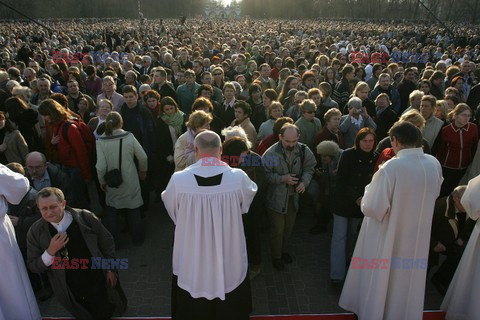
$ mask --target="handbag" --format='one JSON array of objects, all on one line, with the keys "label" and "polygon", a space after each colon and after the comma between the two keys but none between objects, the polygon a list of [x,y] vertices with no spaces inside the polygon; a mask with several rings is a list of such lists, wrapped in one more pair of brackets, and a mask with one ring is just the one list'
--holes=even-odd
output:
[{"label": "handbag", "polygon": [[123,138],[121,138],[119,144],[120,142],[119,155],[119,167],[120,168],[111,170],[105,173],[104,178],[105,181],[108,187],[113,188],[118,188],[123,182],[123,178],[121,173],[122,155],[122,144]]}]

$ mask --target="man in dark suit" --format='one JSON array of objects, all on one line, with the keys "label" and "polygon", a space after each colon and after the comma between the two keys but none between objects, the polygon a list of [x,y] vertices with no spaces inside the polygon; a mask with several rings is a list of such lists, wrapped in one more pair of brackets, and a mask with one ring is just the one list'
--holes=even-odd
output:
[{"label": "man in dark suit", "polygon": [[152,68],[151,61],[151,57],[149,56],[143,56],[142,59],[142,66],[139,70],[140,75],[147,74],[147,76],[150,72]]},{"label": "man in dark suit", "polygon": [[223,121],[226,126],[229,126],[235,118],[235,114],[233,106],[236,102],[235,95],[236,90],[234,85],[230,81],[224,85],[223,91],[224,97],[224,102],[222,106],[215,111],[217,116]]},{"label": "man in dark suit", "polygon": [[172,83],[167,82],[167,73],[165,69],[163,68],[157,68],[153,74],[153,77],[154,81],[152,85],[152,89],[157,91],[160,94],[161,98],[168,96],[177,101],[177,95]]},{"label": "man in dark suit", "polygon": [[208,40],[207,43],[207,48],[208,49],[204,50],[203,55],[204,58],[207,58],[211,60],[213,57],[219,53],[219,51],[214,48],[214,44],[213,40]]}]

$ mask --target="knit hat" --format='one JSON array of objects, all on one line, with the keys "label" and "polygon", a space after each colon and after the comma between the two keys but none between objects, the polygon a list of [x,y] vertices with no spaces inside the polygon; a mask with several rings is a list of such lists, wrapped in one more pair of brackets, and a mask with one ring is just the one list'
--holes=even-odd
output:
[{"label": "knit hat", "polygon": [[322,141],[317,147],[317,154],[322,155],[334,157],[338,154],[340,149],[337,143],[336,142],[327,140],[328,141]]}]

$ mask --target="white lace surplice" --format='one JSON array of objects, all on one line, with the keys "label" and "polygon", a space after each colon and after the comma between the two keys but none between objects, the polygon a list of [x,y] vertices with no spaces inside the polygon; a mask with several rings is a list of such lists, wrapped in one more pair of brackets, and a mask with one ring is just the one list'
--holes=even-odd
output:
[{"label": "white lace surplice", "polygon": [[[182,171],[174,174],[162,196],[163,201],[170,216],[176,225],[173,255],[173,272],[178,278],[178,286],[187,291],[195,298],[203,297],[211,300],[215,298],[225,299],[225,294],[230,292],[239,286],[246,276],[248,265],[245,240],[242,221],[242,214],[247,212],[257,190],[257,187],[242,170],[233,169],[226,165],[206,165],[214,162],[204,158]],[[212,177],[223,173],[221,184],[216,186],[199,187],[194,175],[205,177]]]},{"label": "white lace surplice", "polygon": [[21,175],[11,171],[4,166],[0,164],[0,320],[15,320],[32,319],[36,320],[41,319],[41,317],[33,291],[29,280],[24,262],[15,237],[15,231],[10,219],[6,213],[8,209],[8,201],[13,204],[18,204],[29,189],[29,185],[28,180]]}]

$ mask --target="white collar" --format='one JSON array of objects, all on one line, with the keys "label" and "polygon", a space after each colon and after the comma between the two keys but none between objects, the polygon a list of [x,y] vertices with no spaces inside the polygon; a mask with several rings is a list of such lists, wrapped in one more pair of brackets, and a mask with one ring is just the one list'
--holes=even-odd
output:
[{"label": "white collar", "polygon": [[59,233],[61,232],[65,232],[73,221],[73,219],[72,214],[65,210],[64,213],[64,215],[62,219],[59,223],[50,222],[50,223]]},{"label": "white collar", "polygon": [[229,107],[233,108],[234,103],[235,105],[236,99],[234,98],[229,102],[231,103],[226,104],[228,103],[224,103],[225,109]]},{"label": "white collar", "polygon": [[357,120],[355,117],[351,116],[350,119],[351,117],[351,121],[354,125],[358,126],[361,126],[363,122],[363,118],[362,115],[359,115],[359,117]]},{"label": "white collar", "polygon": [[203,157],[195,162],[195,163],[183,170],[186,171],[193,171],[190,173],[203,177],[210,177],[218,175],[233,169],[226,163],[215,157]]},{"label": "white collar", "polygon": [[407,148],[399,150],[399,151],[396,156],[399,158],[402,158],[406,156],[415,155],[419,155],[424,154],[423,148],[419,147],[421,148]]}]

